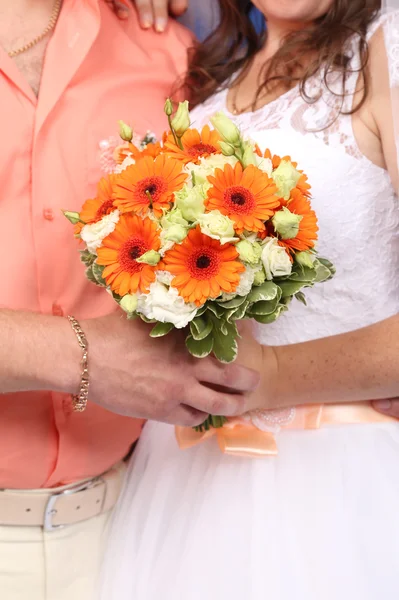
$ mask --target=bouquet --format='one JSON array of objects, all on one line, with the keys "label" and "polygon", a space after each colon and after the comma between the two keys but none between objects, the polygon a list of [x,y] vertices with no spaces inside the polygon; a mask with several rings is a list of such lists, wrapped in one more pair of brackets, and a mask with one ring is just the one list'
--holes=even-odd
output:
[{"label": "bouquet", "polygon": [[[243,137],[235,124],[222,113],[217,113],[201,131],[191,128],[188,102],[180,103],[174,117],[172,103],[168,100],[165,106],[170,128],[159,143],[149,133],[143,141],[135,139],[132,129],[120,121],[121,143],[115,148],[110,172],[99,182],[97,196],[86,201],[79,212],[64,211],[65,216],[73,223],[76,237],[86,245],[81,255],[89,281],[108,290],[129,319],[138,318],[153,325],[150,335],[155,338],[166,335],[176,328],[185,330],[187,350],[195,357],[202,358],[212,354],[221,362],[233,362],[237,354],[237,321],[250,318],[261,324],[270,324],[288,310],[293,298],[306,304],[303,289],[328,280],[334,275],[333,264],[316,254],[317,219],[310,202],[310,186],[306,175],[290,157],[274,156],[269,149],[261,149],[252,141]],[[223,426],[225,418],[215,416],[208,419],[200,429]]]}]

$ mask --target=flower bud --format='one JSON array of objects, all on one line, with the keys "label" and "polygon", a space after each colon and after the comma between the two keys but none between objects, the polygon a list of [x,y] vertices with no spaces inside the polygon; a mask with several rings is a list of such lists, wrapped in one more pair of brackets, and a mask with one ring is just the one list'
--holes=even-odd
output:
[{"label": "flower bud", "polygon": [[255,242],[251,242],[247,240],[242,240],[236,244],[236,248],[239,254],[240,259],[245,262],[253,266],[257,264],[261,260],[262,248],[259,243]]},{"label": "flower bud", "polygon": [[136,262],[149,265],[152,266],[156,266],[159,262],[161,258],[160,254],[154,250],[149,250],[141,256],[140,257],[136,259]]},{"label": "flower bud", "polygon": [[75,225],[80,222],[80,216],[78,212],[67,211],[63,211],[64,216],[74,225]]},{"label": "flower bud", "polygon": [[179,104],[177,111],[174,117],[171,122],[171,125],[177,137],[180,139],[189,128],[190,126],[189,101],[186,101]]},{"label": "flower bud", "polygon": [[308,268],[313,268],[316,257],[313,253],[305,251],[303,251],[295,254],[295,260],[300,266]]},{"label": "flower bud", "polygon": [[236,125],[222,112],[218,112],[210,119],[212,124],[221,136],[223,140],[234,147],[238,146],[241,141],[241,136],[239,131]]},{"label": "flower bud", "polygon": [[128,294],[124,296],[123,296],[119,303],[121,308],[127,313],[133,313],[136,309],[138,304],[138,300],[136,295],[134,294]]},{"label": "flower bud", "polygon": [[164,111],[165,113],[168,117],[172,116],[173,112],[173,104],[169,97],[165,103],[164,107]]},{"label": "flower bud", "polygon": [[235,151],[234,147],[229,144],[225,142],[221,141],[219,144],[221,150],[224,156],[234,156],[235,152]]},{"label": "flower bud", "polygon": [[119,134],[122,140],[126,141],[127,142],[131,142],[133,138],[133,131],[131,127],[130,127],[125,123],[121,120],[119,122]]},{"label": "flower bud", "polygon": [[283,240],[292,239],[296,237],[299,231],[299,225],[303,217],[301,215],[297,215],[288,210],[285,206],[282,209],[276,212],[272,219],[272,222],[275,230]]},{"label": "flower bud", "polygon": [[250,165],[255,165],[256,167],[258,162],[257,160],[251,144],[247,143],[249,144],[246,144],[243,156],[242,161],[241,161],[244,168],[246,168]]},{"label": "flower bud", "polygon": [[254,280],[253,284],[254,286],[258,286],[262,285],[265,281],[266,279],[266,275],[264,270],[262,267],[262,269],[256,272],[254,276]]}]

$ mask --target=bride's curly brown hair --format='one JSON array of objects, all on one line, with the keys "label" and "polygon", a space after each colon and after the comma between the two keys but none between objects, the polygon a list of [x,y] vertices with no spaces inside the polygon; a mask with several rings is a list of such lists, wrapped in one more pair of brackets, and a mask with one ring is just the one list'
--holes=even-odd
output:
[{"label": "bride's curly brown hair", "polygon": [[[381,0],[334,0],[327,13],[305,28],[293,32],[286,36],[279,49],[265,65],[254,102],[254,108],[260,94],[267,93],[277,86],[285,91],[298,84],[302,96],[308,102],[315,101],[306,94],[306,83],[311,77],[320,72],[327,88],[329,76],[333,71],[341,71],[343,75],[342,99],[345,93],[345,81],[352,70],[350,64],[352,56],[348,41],[356,34],[357,51],[361,57],[361,63],[357,71],[363,75],[362,93],[351,112],[358,110],[363,104],[367,96],[369,87],[366,68],[368,59],[368,50],[366,36],[368,28],[381,9]],[[216,92],[227,87],[233,74],[240,73],[237,83],[245,76],[255,55],[264,45],[267,35],[267,27],[262,34],[257,33],[249,16],[254,5],[248,0],[219,0],[221,15],[220,23],[217,29],[202,43],[193,48],[190,54],[189,67],[184,84],[194,106],[204,101]]]}]

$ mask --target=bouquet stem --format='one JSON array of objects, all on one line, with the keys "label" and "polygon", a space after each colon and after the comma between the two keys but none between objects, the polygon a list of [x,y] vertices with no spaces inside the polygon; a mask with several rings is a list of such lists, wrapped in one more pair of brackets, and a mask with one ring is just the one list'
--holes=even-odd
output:
[{"label": "bouquet stem", "polygon": [[210,415],[201,425],[194,428],[195,430],[196,431],[201,433],[205,431],[209,431],[212,428],[222,428],[227,421],[227,418],[222,416],[216,416]]}]

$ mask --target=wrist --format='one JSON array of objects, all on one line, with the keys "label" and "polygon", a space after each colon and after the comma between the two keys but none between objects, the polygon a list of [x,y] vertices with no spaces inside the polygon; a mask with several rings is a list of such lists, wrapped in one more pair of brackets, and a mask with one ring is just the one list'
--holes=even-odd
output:
[{"label": "wrist", "polygon": [[279,384],[280,379],[279,368],[278,347],[270,346],[262,346],[262,366],[263,364],[261,383],[261,388],[263,403],[262,408],[269,410],[277,409],[282,407],[281,388]]}]

